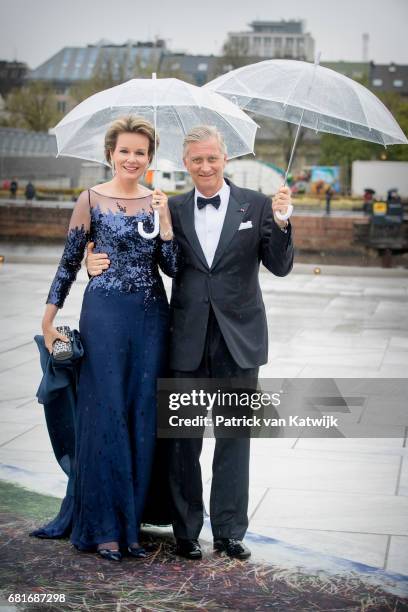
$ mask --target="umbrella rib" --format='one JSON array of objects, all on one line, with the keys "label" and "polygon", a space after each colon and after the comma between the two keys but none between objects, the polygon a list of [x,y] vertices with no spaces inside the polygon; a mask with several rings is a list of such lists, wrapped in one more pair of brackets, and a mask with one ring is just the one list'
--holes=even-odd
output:
[{"label": "umbrella rib", "polygon": [[173,107],[173,112],[179,124],[184,135],[188,134],[187,133],[187,131],[181,118],[181,117],[175,107]]},{"label": "umbrella rib", "polygon": [[[213,112],[217,115],[229,125],[233,131],[239,138],[241,142],[242,143],[246,145],[246,144],[241,135],[228,119],[226,116],[218,112],[217,110],[213,109]],[[252,151],[253,153],[253,148]]]},{"label": "umbrella rib", "polygon": [[299,82],[302,78],[304,76],[301,72],[293,87],[291,91],[283,104],[284,109],[287,105],[288,105],[289,101],[293,94]]},{"label": "umbrella rib", "polygon": [[366,125],[368,128],[370,132],[372,129],[369,124],[368,118],[361,100],[359,93],[358,88],[353,89],[353,90],[356,94],[362,111],[366,121]]}]

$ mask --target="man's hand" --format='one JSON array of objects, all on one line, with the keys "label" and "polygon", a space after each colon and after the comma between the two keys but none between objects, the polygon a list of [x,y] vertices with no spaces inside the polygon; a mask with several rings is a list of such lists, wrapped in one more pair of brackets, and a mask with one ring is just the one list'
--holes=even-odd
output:
[{"label": "man's hand", "polygon": [[87,246],[86,266],[89,276],[96,276],[102,274],[103,271],[109,268],[110,262],[106,253],[93,253],[94,246],[95,246],[93,242],[89,242]]},{"label": "man's hand", "polygon": [[288,222],[287,220],[280,220],[276,215],[276,210],[283,214],[287,213],[288,206],[292,204],[291,197],[291,192],[289,187],[282,185],[279,190],[272,199],[272,210],[275,222],[279,227],[284,228],[287,226]]}]

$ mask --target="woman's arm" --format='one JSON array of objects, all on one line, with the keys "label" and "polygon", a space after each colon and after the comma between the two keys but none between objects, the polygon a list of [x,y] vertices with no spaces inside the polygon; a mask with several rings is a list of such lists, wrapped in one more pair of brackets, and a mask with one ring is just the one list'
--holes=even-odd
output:
[{"label": "woman's arm", "polygon": [[65,300],[81,266],[86,244],[89,239],[90,223],[89,191],[86,191],[81,193],[74,208],[71,218],[63,254],[49,292],[47,299],[47,303],[43,319],[42,326],[44,335],[45,343],[49,351],[52,352],[52,345],[56,338],[65,339],[56,329],[53,324],[54,320],[59,308],[62,308]]},{"label": "woman's arm", "polygon": [[42,322],[42,328],[44,339],[45,345],[49,352],[52,353],[53,345],[54,341],[58,339],[67,342],[68,338],[57,331],[53,324],[53,322],[58,311],[58,307],[53,304],[47,304],[45,310]]}]

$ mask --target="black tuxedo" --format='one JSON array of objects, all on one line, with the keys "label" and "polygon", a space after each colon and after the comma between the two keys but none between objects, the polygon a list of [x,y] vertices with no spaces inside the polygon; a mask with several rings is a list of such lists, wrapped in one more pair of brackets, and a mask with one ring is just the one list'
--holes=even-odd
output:
[{"label": "black tuxedo", "polygon": [[[221,235],[211,268],[207,264],[194,227],[194,191],[170,198],[169,203],[175,235],[180,245],[183,261],[181,271],[173,281],[171,304],[172,325],[171,334],[170,365],[173,370],[190,371],[199,367],[203,352],[210,306],[213,310],[228,348],[237,364],[242,368],[254,368],[267,362],[268,341],[266,316],[258,277],[260,261],[275,275],[284,276],[290,272],[293,262],[293,248],[290,225],[286,234],[273,221],[270,199],[258,192],[240,188],[230,183],[230,198]],[[242,222],[252,222],[252,228],[238,230]]]},{"label": "black tuxedo", "polygon": [[[267,361],[267,322],[258,277],[260,261],[275,275],[284,276],[290,272],[293,262],[293,248],[290,223],[286,233],[281,230],[273,220],[270,199],[257,192],[240,188],[230,183],[230,196],[220,239],[210,268],[207,263],[194,227],[194,191],[170,199],[169,204],[175,236],[180,246],[182,262],[179,273],[173,281],[171,304],[170,366],[175,378],[235,378],[257,380],[259,366]],[[248,525],[249,438],[217,438],[214,455],[210,505],[211,523],[214,537],[243,539]],[[175,511],[173,527],[176,538],[197,539],[203,523],[202,480],[199,460],[203,440],[199,438],[186,439],[174,440],[169,477]],[[241,223],[247,224],[240,230]]]}]

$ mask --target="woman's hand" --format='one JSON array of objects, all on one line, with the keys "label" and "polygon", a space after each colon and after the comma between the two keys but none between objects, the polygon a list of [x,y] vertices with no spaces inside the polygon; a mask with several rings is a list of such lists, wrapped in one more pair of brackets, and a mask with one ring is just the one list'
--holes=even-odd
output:
[{"label": "woman's hand", "polygon": [[160,235],[163,240],[170,240],[173,238],[173,234],[171,218],[170,212],[168,206],[168,199],[165,193],[158,189],[154,189],[152,196],[152,206],[153,210],[159,212],[160,228]]},{"label": "woman's hand", "polygon": [[54,341],[58,339],[68,343],[69,340],[66,336],[62,334],[54,327],[53,323],[53,319],[57,311],[57,307],[49,303],[46,308],[46,313],[42,322],[42,328],[44,339],[45,345],[51,355],[53,349],[53,345]]},{"label": "woman's hand", "polygon": [[159,213],[159,217],[161,222],[170,220],[170,214],[168,206],[168,199],[166,194],[159,189],[156,188],[153,192],[152,197],[152,208]]}]

